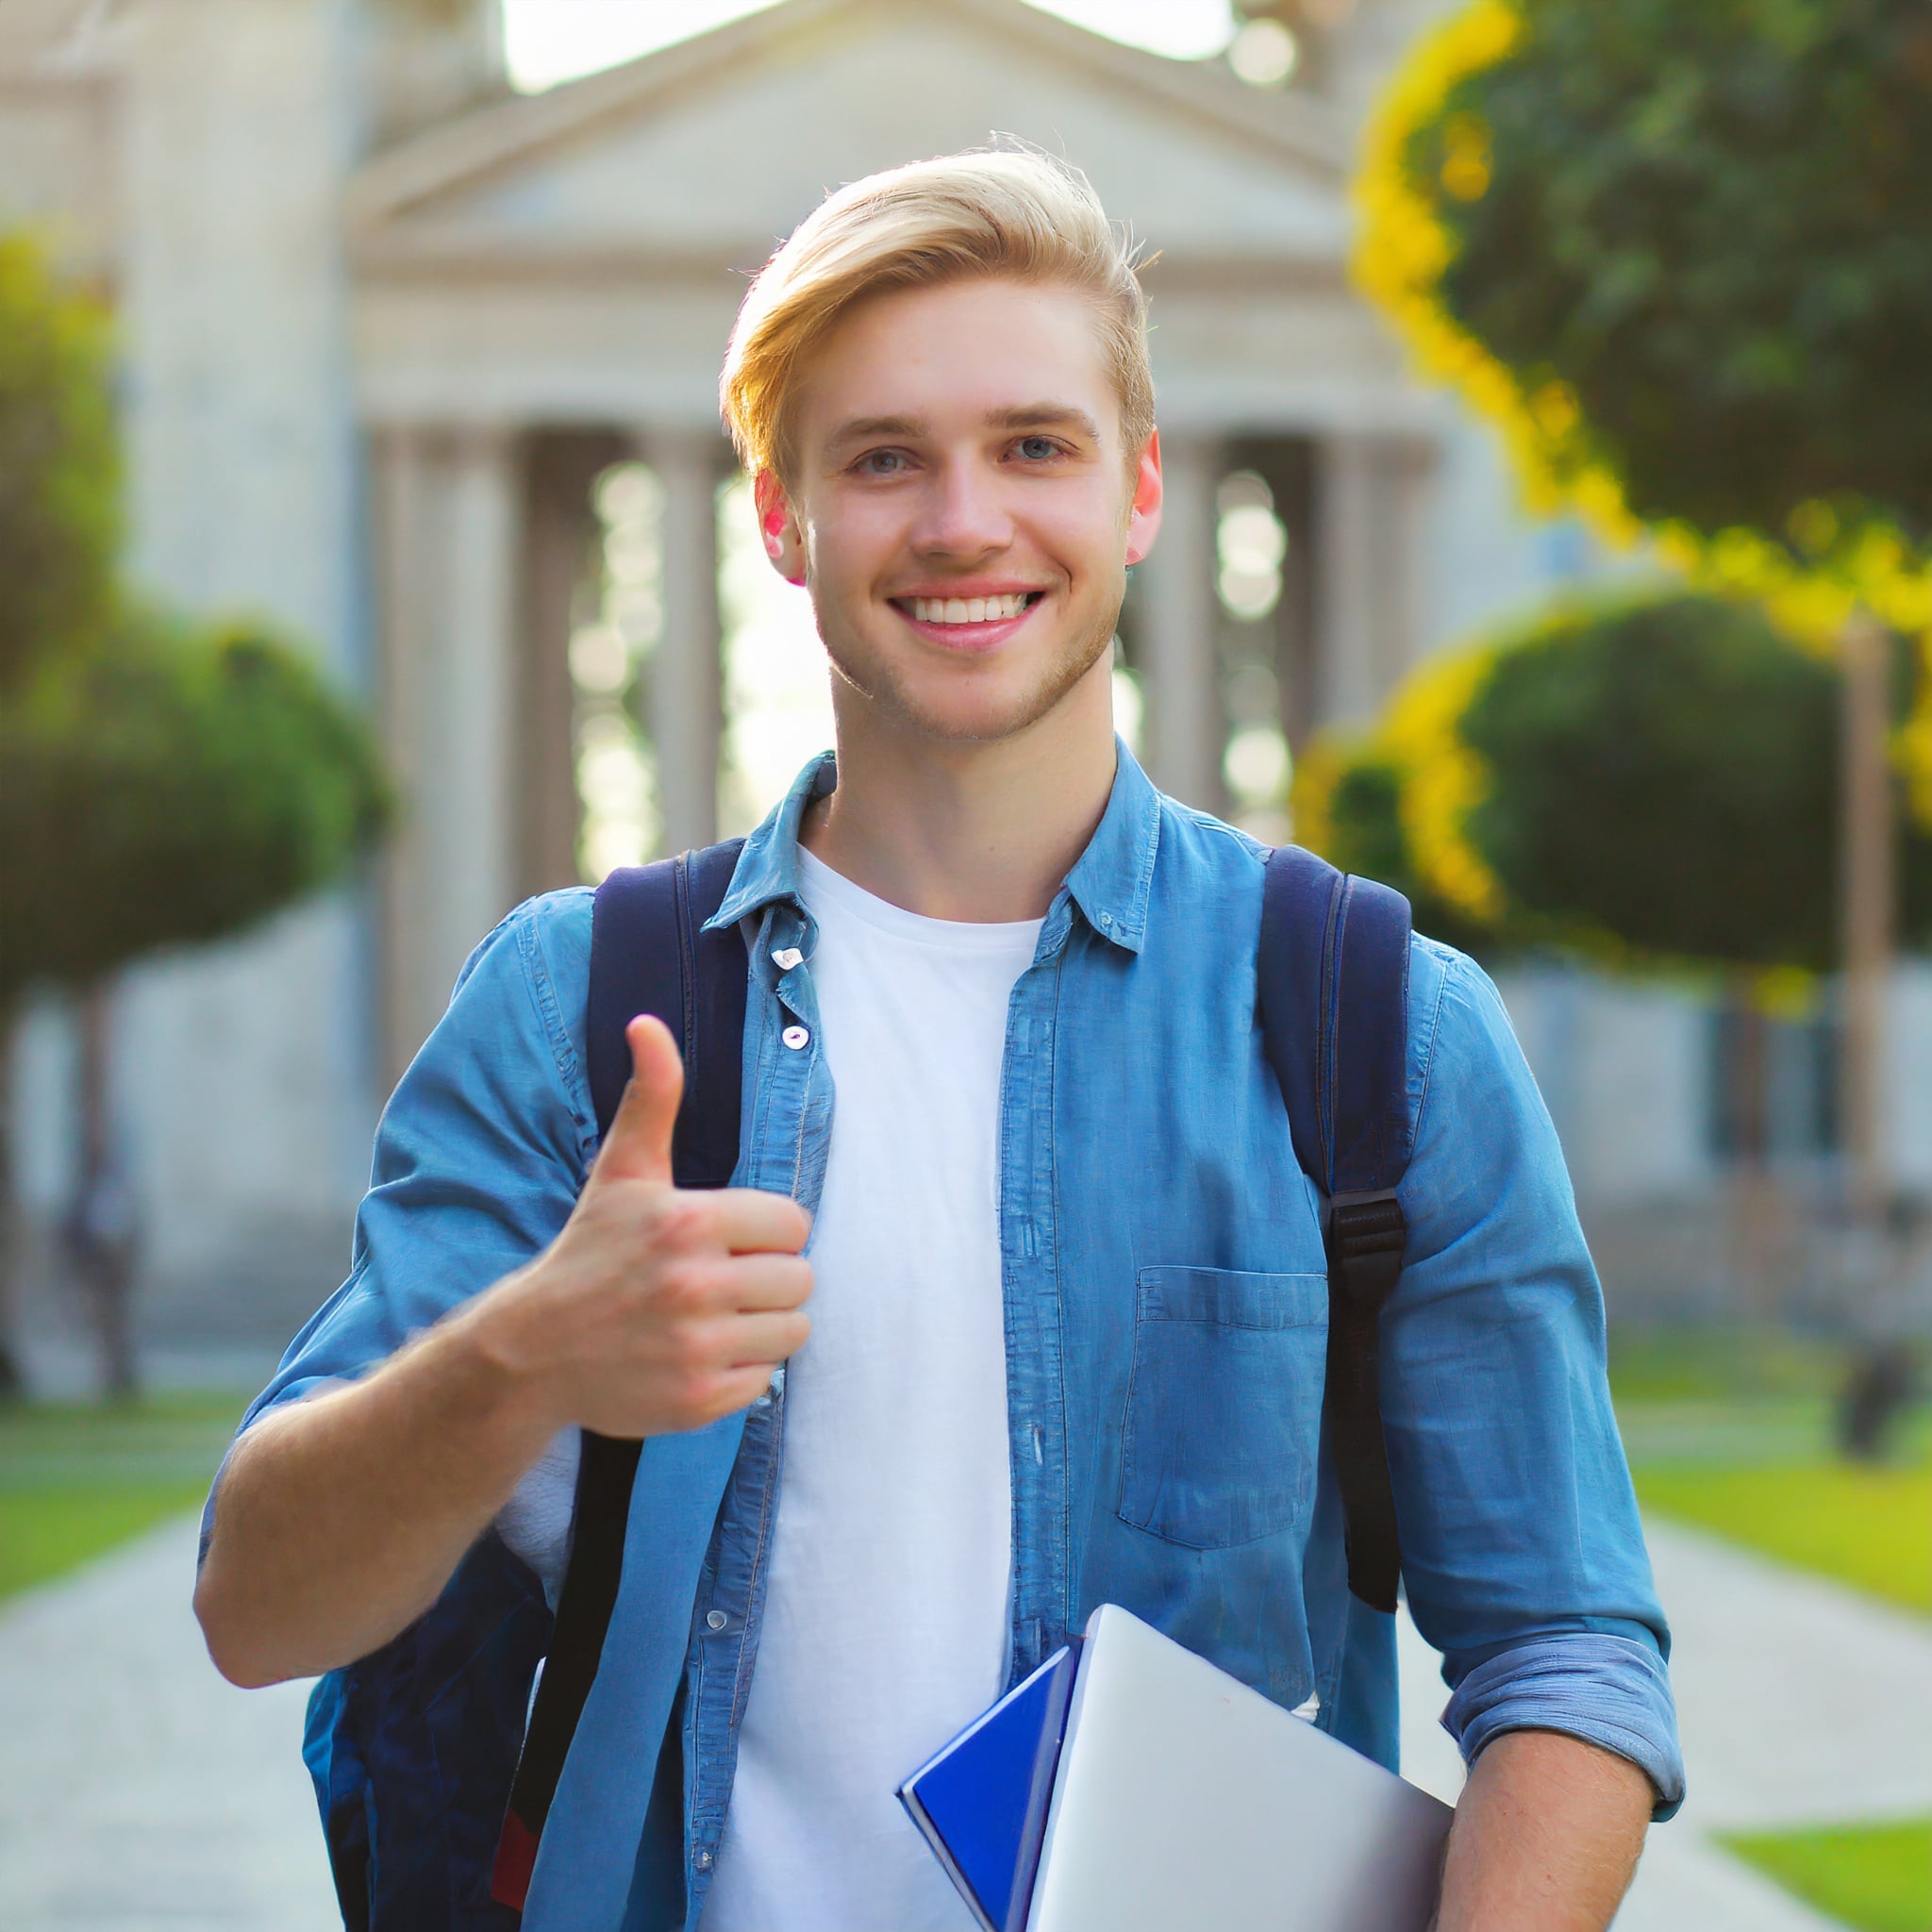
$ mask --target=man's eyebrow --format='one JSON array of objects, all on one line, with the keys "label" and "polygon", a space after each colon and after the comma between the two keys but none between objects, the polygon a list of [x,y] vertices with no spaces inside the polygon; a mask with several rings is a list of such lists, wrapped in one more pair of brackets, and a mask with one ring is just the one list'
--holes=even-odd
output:
[{"label": "man's eyebrow", "polygon": [[1057,427],[1076,429],[1091,441],[1100,441],[1101,434],[1098,425],[1084,411],[1071,405],[1052,402],[1038,402],[991,411],[987,418],[989,426],[1014,431]]},{"label": "man's eyebrow", "polygon": [[925,433],[926,425],[919,420],[902,416],[879,416],[848,421],[832,433],[825,443],[828,450],[838,449],[854,442],[879,438],[901,438],[917,439]]},{"label": "man's eyebrow", "polygon": [[[1056,428],[1074,429],[1096,443],[1103,438],[1095,420],[1074,406],[1047,400],[990,410],[985,420],[989,427],[1012,432]],[[905,416],[888,415],[849,420],[832,433],[825,443],[826,452],[836,452],[855,443],[882,438],[918,440],[928,434],[928,426],[923,420]]]}]

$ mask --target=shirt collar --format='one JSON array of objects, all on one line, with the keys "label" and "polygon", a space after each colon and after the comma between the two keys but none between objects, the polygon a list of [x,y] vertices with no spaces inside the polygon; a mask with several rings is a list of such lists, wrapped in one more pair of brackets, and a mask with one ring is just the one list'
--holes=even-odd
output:
[{"label": "shirt collar", "polygon": [[706,931],[729,925],[778,900],[799,900],[798,833],[803,815],[811,803],[837,788],[836,753],[827,750],[807,763],[782,800],[746,840],[734,869],[731,882],[718,909],[706,924]]},{"label": "shirt collar", "polygon": [[[1124,744],[1118,741],[1116,772],[1107,809],[1082,855],[1068,874],[1065,889],[1091,926],[1103,938],[1134,954],[1142,950],[1159,824],[1159,796]],[[707,924],[707,930],[733,924],[777,900],[799,900],[798,830],[808,805],[836,789],[836,755],[828,750],[806,765],[780,804],[746,840],[722,904]]]},{"label": "shirt collar", "polygon": [[1067,876],[1067,891],[1091,927],[1104,938],[1137,955],[1143,946],[1159,829],[1159,795],[1124,742],[1117,740],[1116,773],[1107,809],[1083,853]]}]

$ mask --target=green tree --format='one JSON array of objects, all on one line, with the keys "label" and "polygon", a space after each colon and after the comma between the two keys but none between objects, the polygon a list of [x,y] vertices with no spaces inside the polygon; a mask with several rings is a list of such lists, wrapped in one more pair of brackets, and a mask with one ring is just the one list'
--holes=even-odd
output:
[{"label": "green tree", "polygon": [[91,635],[106,619],[111,603],[113,559],[119,537],[117,458],[108,381],[109,355],[104,318],[96,304],[56,284],[40,250],[25,237],[0,235],[0,690],[15,684],[33,660]]},{"label": "green tree", "polygon": [[[109,352],[104,315],[97,304],[56,283],[41,249],[25,235],[0,235],[0,695],[20,682],[34,662],[98,633],[111,605],[113,556],[118,538],[118,475],[108,377]],[[10,1152],[6,1124],[0,1121],[0,1399],[19,1388],[19,1374],[8,1345],[13,1224]],[[8,1002],[0,996],[0,1093],[5,1093],[12,1034]],[[0,766],[0,792],[10,775]]]},{"label": "green tree", "polygon": [[[1840,1100],[1855,1213],[1876,1234],[1888,1195],[1878,1097],[1884,995],[1897,902],[1898,778],[1888,758],[1887,654],[1876,622],[1932,634],[1932,469],[1924,455],[1932,416],[1932,14],[1920,0],[1476,0],[1407,62],[1378,118],[1362,183],[1362,276],[1405,325],[1423,358],[1504,426],[1537,502],[1568,498],[1622,534],[1648,526],[1708,582],[1771,594],[1783,613],[1840,635],[1847,757],[1841,772],[1844,1013]],[[1932,743],[1932,719],[1905,738],[1923,760]]]},{"label": "green tree", "polygon": [[0,712],[0,1003],[39,980],[86,988],[155,950],[230,936],[337,880],[381,829],[389,805],[368,726],[325,683],[304,652],[254,625],[199,629],[148,613],[128,613],[85,653],[37,678]]},{"label": "green tree", "polygon": [[1896,531],[1920,554],[1932,542],[1932,467],[1924,459],[1925,425],[1932,421],[1932,19],[1922,0],[1480,0],[1415,53],[1391,93],[1364,178],[1362,272],[1431,360],[1510,427],[1532,480],[1615,502],[1642,525],[1681,526],[1707,543],[1741,530],[1783,547],[1798,568],[1848,558],[1862,537]]},{"label": "green tree", "polygon": [[80,1020],[81,1174],[65,1233],[81,1278],[96,1303],[108,1388],[123,1393],[134,1383],[127,1305],[135,1238],[128,1182],[108,1129],[108,986],[120,968],[159,950],[234,935],[340,878],[382,829],[390,804],[368,728],[299,650],[254,626],[200,629],[150,613],[127,611],[70,656],[37,667],[0,708],[0,1014],[35,983],[58,984],[75,994]]},{"label": "green tree", "polygon": [[[1418,926],[1485,957],[1554,949],[1625,973],[1695,974],[1724,988],[1733,1043],[1724,1101],[1739,1158],[1729,1181],[1734,1264],[1745,1281],[1761,1280],[1772,1264],[1782,1205],[1770,1172],[1769,1010],[1803,990],[1792,974],[1828,972],[1840,954],[1838,812],[1843,753],[1837,675],[1827,656],[1779,628],[1752,603],[1667,590],[1565,604],[1417,673],[1373,736],[1342,748],[1318,743],[1298,773],[1297,821],[1306,808],[1314,841],[1335,860],[1399,884],[1418,903]],[[1932,834],[1908,822],[1902,840],[1901,928],[1908,944],[1932,948]]]},{"label": "green tree", "polygon": [[[100,307],[58,284],[32,241],[0,235],[0,1058],[24,992],[38,982],[72,990],[81,1015],[82,1173],[69,1232],[101,1307],[111,1387],[131,1379],[125,1324],[132,1224],[106,1124],[107,987],[121,967],[153,951],[232,935],[341,876],[382,828],[389,802],[368,730],[295,647],[251,626],[211,631],[128,607],[116,582],[119,473],[108,332]],[[0,1396],[19,1386],[7,1341],[11,1190],[4,1131],[0,1131]]]}]

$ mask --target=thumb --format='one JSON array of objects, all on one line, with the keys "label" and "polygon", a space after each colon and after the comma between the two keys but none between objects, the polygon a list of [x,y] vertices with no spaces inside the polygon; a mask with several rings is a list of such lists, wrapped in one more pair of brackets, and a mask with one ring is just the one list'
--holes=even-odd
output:
[{"label": "thumb", "polygon": [[682,1098],[684,1080],[680,1053],[666,1025],[654,1016],[641,1015],[631,1021],[625,1031],[632,1057],[632,1075],[604,1140],[593,1171],[594,1177],[643,1180],[670,1185],[673,1179],[672,1150],[673,1130]]}]

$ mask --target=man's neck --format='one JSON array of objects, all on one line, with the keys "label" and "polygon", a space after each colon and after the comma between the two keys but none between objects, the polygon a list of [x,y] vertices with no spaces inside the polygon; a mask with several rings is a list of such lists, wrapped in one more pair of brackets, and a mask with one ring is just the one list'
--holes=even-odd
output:
[{"label": "man's neck", "polygon": [[802,823],[801,842],[817,858],[874,895],[924,917],[990,924],[1041,917],[1105,813],[1116,769],[1109,668],[1105,656],[1047,716],[1010,739],[969,743],[941,741],[840,710],[838,787]]}]

